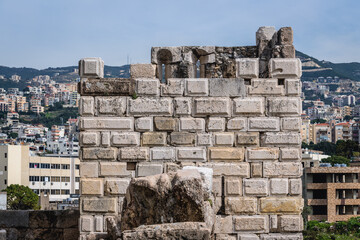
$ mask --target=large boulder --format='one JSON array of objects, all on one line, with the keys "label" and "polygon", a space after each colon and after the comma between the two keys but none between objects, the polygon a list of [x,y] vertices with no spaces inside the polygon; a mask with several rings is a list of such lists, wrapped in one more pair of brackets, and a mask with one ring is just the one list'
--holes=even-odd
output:
[{"label": "large boulder", "polygon": [[204,180],[204,175],[195,169],[187,169],[169,173],[132,179],[128,188],[124,202],[121,217],[121,231],[134,229],[142,225],[150,225],[168,223],[191,222],[205,222],[210,229],[213,222],[213,212],[210,203],[212,202],[210,199],[209,188]]}]

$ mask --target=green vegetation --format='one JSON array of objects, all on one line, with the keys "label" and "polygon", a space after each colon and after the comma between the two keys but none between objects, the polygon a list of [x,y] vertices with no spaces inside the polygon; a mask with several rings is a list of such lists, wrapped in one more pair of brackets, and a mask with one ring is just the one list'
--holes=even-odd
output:
[{"label": "green vegetation", "polygon": [[3,191],[7,192],[7,208],[13,210],[25,210],[32,209],[36,210],[39,209],[38,200],[38,195],[33,192],[29,187],[21,185],[16,184],[12,184],[9,186],[4,190]]},{"label": "green vegetation", "polygon": [[311,120],[311,124],[318,123],[324,123],[328,122],[324,119],[313,119],[315,120]]},{"label": "green vegetation", "polygon": [[346,157],[338,156],[334,155],[334,156],[329,157],[325,159],[322,159],[321,162],[327,163],[331,163],[332,166],[334,166],[334,164],[346,164],[348,166],[350,162],[350,159],[344,158]]},{"label": "green vegetation", "polygon": [[360,152],[360,148],[356,141],[348,140],[340,140],[336,142],[336,144],[329,142],[321,142],[317,144],[313,144],[312,141],[310,144],[302,143],[302,148],[306,148],[314,150],[322,151],[327,155],[333,156],[334,155],[341,156],[349,159],[354,156],[355,151],[356,152]]},{"label": "green vegetation", "polygon": [[346,222],[347,221],[342,221],[334,223],[330,223],[314,221],[309,221],[304,232],[304,240],[360,240],[360,217],[355,217],[350,219]]}]

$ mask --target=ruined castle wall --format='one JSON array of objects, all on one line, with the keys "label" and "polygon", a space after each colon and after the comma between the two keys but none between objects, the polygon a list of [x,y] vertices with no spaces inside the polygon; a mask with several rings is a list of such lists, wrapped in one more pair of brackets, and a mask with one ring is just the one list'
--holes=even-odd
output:
[{"label": "ruined castle wall", "polygon": [[81,97],[80,109],[81,175],[81,210],[80,227],[81,239],[106,235],[105,220],[120,214],[127,187],[131,178],[152,175],[176,170],[188,165],[213,167],[213,183],[214,203],[217,214],[214,231],[216,239],[301,239],[301,232],[303,227],[301,213],[303,205],[301,175],[302,175],[300,126],[301,104],[300,96],[301,90],[301,62],[295,58],[291,28],[283,28],[276,32],[274,28],[262,27],[256,34],[257,46],[245,47],[175,47],[151,48],[152,64],[141,64],[131,65],[131,79],[117,79],[103,78],[103,62],[98,58],[80,60],[80,79],[79,90]]}]

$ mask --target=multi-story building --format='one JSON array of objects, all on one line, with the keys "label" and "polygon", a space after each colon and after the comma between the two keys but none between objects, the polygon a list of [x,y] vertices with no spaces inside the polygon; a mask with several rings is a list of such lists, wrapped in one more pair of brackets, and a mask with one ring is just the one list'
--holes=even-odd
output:
[{"label": "multi-story building", "polygon": [[359,131],[359,124],[360,123],[356,122],[352,124],[352,140],[360,144]]},{"label": "multi-story building", "polygon": [[304,181],[304,197],[307,205],[312,207],[312,214],[308,216],[308,220],[313,220],[333,222],[338,221],[345,221],[353,217],[358,217],[360,214],[359,204],[360,206],[360,196],[359,192],[360,186],[359,177],[360,171],[360,167],[333,167],[326,165],[328,167],[321,167],[323,164],[318,167],[305,168]]},{"label": "multi-story building", "polygon": [[32,112],[39,113],[45,112],[43,111],[45,110],[43,106],[31,106],[31,108],[30,108]]},{"label": "multi-story building", "polygon": [[301,135],[302,142],[304,142],[308,144],[310,143],[310,121],[309,117],[305,114],[303,114],[302,117]]},{"label": "multi-story building", "polygon": [[352,124],[350,123],[346,123],[342,122],[344,123],[339,123],[335,125],[332,129],[332,142],[335,143],[339,140],[352,140],[352,127],[351,129]]},{"label": "multi-story building", "polygon": [[319,124],[312,124],[311,127],[310,134],[311,132],[310,141],[311,141],[315,144],[319,143],[320,142],[331,142],[332,137],[332,133],[331,128],[328,123],[321,123]]}]

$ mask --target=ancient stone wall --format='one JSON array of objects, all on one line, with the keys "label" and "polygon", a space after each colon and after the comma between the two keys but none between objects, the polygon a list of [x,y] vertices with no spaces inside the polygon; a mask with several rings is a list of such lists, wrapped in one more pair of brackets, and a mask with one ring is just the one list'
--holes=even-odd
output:
[{"label": "ancient stone wall", "polygon": [[213,169],[213,185],[214,203],[217,215],[213,232],[214,239],[265,239],[301,239],[302,223],[301,211],[303,206],[301,177],[302,173],[300,144],[301,84],[301,61],[295,58],[291,28],[282,28],[278,31],[271,27],[261,27],[256,34],[256,46],[246,47],[156,47],[151,50],[152,64],[131,64],[131,79],[104,78],[104,62],[98,58],[86,58],[79,62],[81,81],[78,86],[81,97],[80,109],[81,175],[81,210],[80,227],[81,239],[90,239],[96,236],[106,236],[106,219],[120,215],[126,190],[131,178],[158,174],[176,170],[188,165],[209,167]]}]

